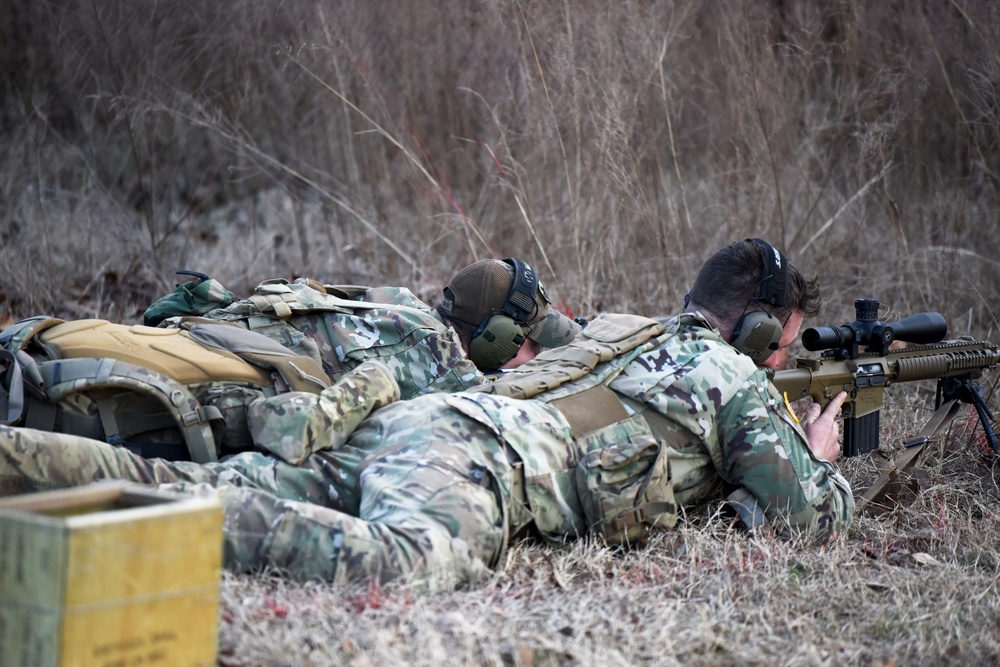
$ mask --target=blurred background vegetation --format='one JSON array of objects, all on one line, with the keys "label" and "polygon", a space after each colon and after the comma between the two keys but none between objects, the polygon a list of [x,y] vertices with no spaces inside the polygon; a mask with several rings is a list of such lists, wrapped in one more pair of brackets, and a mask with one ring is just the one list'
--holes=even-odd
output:
[{"label": "blurred background vegetation", "polygon": [[482,257],[517,255],[532,262],[565,307],[578,315],[613,309],[653,315],[676,311],[700,263],[717,247],[748,235],[763,236],[824,281],[826,324],[853,320],[856,297],[879,297],[885,319],[935,309],[950,319],[952,334],[995,335],[1000,273],[998,206],[1000,111],[1000,4],[965,0],[737,0],[716,2],[465,0],[369,2],[257,2],[250,0],[0,0],[0,311],[5,321],[39,313],[136,321],[150,300],[173,287],[175,269],[203,270],[242,295],[264,278],[307,275],[327,282],[406,285],[433,303],[454,269]]}]

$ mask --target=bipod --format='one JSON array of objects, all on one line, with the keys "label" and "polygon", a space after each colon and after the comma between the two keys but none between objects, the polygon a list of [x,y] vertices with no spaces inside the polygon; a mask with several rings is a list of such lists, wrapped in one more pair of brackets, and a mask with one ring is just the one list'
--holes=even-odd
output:
[{"label": "bipod", "polygon": [[996,434],[992,426],[996,419],[986,404],[983,394],[983,387],[969,375],[940,379],[938,385],[938,405],[944,400],[956,399],[964,403],[972,404],[975,408],[987,440],[994,454],[1000,457],[1000,445]]},{"label": "bipod", "polygon": [[996,420],[984,401],[982,385],[974,381],[976,375],[970,374],[940,379],[938,383],[935,412],[918,434],[904,444],[904,452],[893,460],[888,469],[873,482],[856,504],[856,512],[871,511],[883,512],[893,509],[895,503],[888,498],[888,491],[894,486],[908,486],[915,493],[919,474],[918,461],[928,441],[957,416],[960,404],[966,403],[974,406],[992,450],[1000,457],[1000,448],[992,423]]}]

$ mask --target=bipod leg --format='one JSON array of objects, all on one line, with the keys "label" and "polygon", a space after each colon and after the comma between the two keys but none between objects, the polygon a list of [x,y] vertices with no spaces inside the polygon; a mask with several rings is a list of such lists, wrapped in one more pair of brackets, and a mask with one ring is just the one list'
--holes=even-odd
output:
[{"label": "bipod leg", "polygon": [[941,404],[921,431],[912,439],[904,444],[906,450],[892,462],[888,470],[879,476],[856,503],[856,512],[864,511],[869,508],[877,508],[882,511],[890,510],[896,503],[889,504],[887,493],[890,486],[916,467],[919,458],[928,442],[940,429],[957,415],[960,403],[959,398],[951,398]]},{"label": "bipod leg", "polygon": [[974,406],[988,442],[994,454],[1000,457],[1000,445],[992,424],[996,421],[994,416],[987,406],[983,396],[983,388],[981,384],[974,381],[970,375],[965,375],[952,378],[946,378],[939,381],[938,392],[939,399],[954,399]]},{"label": "bipod leg", "polygon": [[1000,447],[997,436],[992,427],[992,423],[996,421],[992,413],[988,408],[982,394],[982,387],[976,382],[971,391],[972,402],[975,407],[988,442],[994,454],[1000,457]]}]

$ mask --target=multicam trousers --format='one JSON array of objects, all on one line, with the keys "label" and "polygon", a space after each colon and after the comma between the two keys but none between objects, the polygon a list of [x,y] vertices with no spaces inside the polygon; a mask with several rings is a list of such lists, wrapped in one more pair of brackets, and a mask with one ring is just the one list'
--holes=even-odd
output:
[{"label": "multicam trousers", "polygon": [[[171,462],[139,457],[125,450],[94,440],[21,428],[0,427],[0,494],[74,486],[111,478],[201,492],[217,492],[224,506],[224,559],[230,569],[250,570],[265,566],[277,567],[300,579],[318,578],[334,582],[414,578],[434,589],[447,589],[481,580],[500,556],[512,527],[523,527],[527,511],[513,499],[514,474],[508,448],[494,423],[469,417],[467,408],[455,409],[461,402],[489,401],[497,421],[530,422],[530,429],[549,419],[559,433],[565,426],[545,405],[475,394],[461,397],[436,394],[382,407],[363,421],[340,448],[314,453],[297,466],[257,452],[245,452],[216,463]],[[557,437],[537,445],[555,450],[573,445]]]}]

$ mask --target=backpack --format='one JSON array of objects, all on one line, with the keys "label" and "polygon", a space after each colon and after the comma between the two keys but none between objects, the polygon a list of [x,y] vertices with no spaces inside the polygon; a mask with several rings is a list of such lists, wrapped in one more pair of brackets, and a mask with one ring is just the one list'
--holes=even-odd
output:
[{"label": "backpack", "polygon": [[218,324],[198,324],[187,330],[123,325],[97,319],[71,321],[42,316],[16,322],[0,334],[0,423],[83,436],[123,446],[143,456],[206,463],[253,446],[246,407],[256,400],[292,390],[318,393],[332,382],[311,358],[296,355],[267,338],[241,328]]},{"label": "backpack", "polygon": [[464,351],[457,333],[440,319],[435,310],[403,287],[371,287],[323,285],[315,281],[299,279],[291,283],[280,278],[262,281],[250,296],[194,316],[186,315],[177,308],[157,326],[184,328],[200,322],[229,323],[265,336],[296,354],[310,357],[322,366],[327,375],[335,381],[366,361],[382,361],[394,372],[404,400],[423,393],[460,391],[481,383],[484,378]]}]

